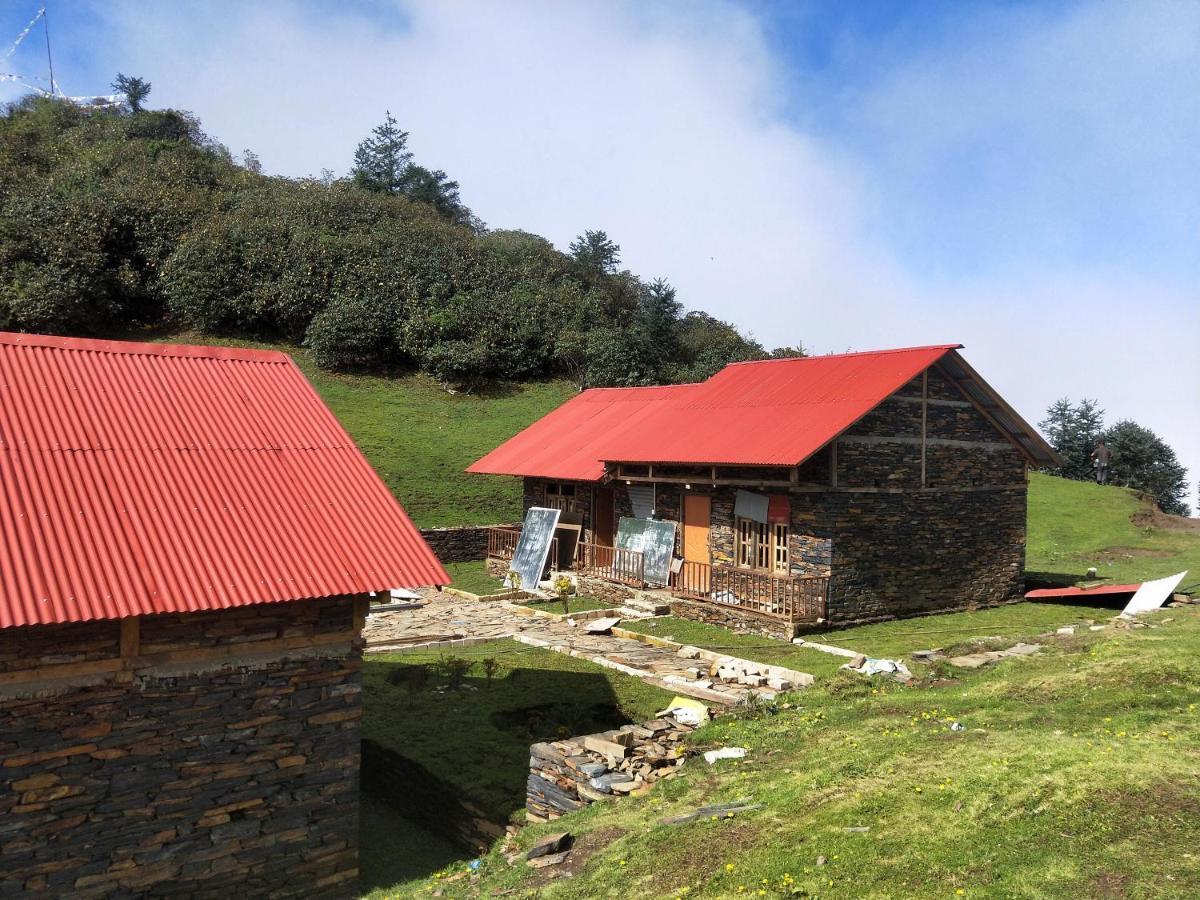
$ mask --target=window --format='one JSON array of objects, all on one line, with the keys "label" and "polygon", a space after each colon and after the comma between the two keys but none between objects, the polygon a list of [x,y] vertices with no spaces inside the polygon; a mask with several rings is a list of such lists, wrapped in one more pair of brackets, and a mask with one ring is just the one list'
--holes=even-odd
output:
[{"label": "window", "polygon": [[546,507],[555,508],[565,512],[574,512],[578,510],[575,485],[549,482],[546,485]]},{"label": "window", "polygon": [[779,574],[789,574],[789,529],[787,524],[772,524],[760,523],[744,517],[736,517],[736,560],[739,567],[769,571]]}]

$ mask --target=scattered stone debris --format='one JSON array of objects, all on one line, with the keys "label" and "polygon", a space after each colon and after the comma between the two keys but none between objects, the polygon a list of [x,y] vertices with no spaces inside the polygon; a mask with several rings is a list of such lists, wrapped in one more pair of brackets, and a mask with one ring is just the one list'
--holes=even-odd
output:
[{"label": "scattered stone debris", "polygon": [[530,747],[530,773],[527,783],[527,819],[532,822],[545,822],[598,801],[612,800],[615,796],[641,792],[658,781],[672,778],[688,756],[681,741],[695,729],[671,716],[664,716],[639,725],[627,725],[619,729],[557,741],[536,743]]},{"label": "scattered stone debris", "polygon": [[1039,652],[1041,648],[1040,644],[1019,643],[1003,651],[987,651],[949,658],[949,664],[956,667],[973,669],[1008,657],[1029,655]]},{"label": "scattered stone debris", "polygon": [[668,817],[660,820],[659,824],[668,825],[675,825],[703,819],[720,818],[733,818],[736,814],[762,808],[762,804],[751,803],[749,798],[742,798],[731,803],[701,807],[689,813]]},{"label": "scattered stone debris", "polygon": [[828,860],[824,855],[819,855],[816,859],[815,864],[818,866],[823,866],[827,864]]},{"label": "scattered stone debris", "polygon": [[925,662],[931,662],[944,657],[941,648],[933,648],[935,649],[913,651],[910,655],[913,660]]},{"label": "scattered stone debris", "polygon": [[[524,855],[528,863],[535,866],[556,864],[566,857],[572,838],[570,832],[558,832],[546,836],[537,841]],[[538,863],[538,860],[552,859],[555,857],[563,857],[555,861]]]}]

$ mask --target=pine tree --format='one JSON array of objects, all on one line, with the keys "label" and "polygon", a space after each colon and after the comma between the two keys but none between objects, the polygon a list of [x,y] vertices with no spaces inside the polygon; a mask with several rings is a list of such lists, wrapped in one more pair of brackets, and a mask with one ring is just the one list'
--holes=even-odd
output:
[{"label": "pine tree", "polygon": [[587,230],[570,244],[569,248],[572,256],[588,271],[601,275],[609,275],[615,273],[620,262],[620,247],[609,239],[604,230]]},{"label": "pine tree", "polygon": [[137,113],[142,111],[142,103],[150,93],[152,87],[151,83],[139,77],[125,75],[119,72],[111,86],[117,93],[124,95],[132,112]]},{"label": "pine tree", "polygon": [[354,183],[368,190],[378,193],[400,194],[404,192],[405,180],[413,155],[407,148],[408,133],[400,129],[395,118],[387,110],[384,122],[372,129],[372,134],[359,143],[354,156],[355,164],[351,172]]}]

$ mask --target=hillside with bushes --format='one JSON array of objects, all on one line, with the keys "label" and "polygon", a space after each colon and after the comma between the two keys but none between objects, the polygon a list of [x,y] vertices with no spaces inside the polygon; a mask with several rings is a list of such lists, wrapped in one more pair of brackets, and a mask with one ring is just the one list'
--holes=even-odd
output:
[{"label": "hillside with bushes", "polygon": [[[454,389],[478,389],[490,383],[563,377],[581,386],[646,384],[703,379],[730,361],[768,356],[762,346],[702,311],[686,312],[668,281],[643,279],[619,267],[619,247],[602,231],[585,231],[567,255],[537,235],[517,230],[488,231],[462,204],[445,173],[415,165],[404,148],[407,137],[391,117],[361,144],[348,176],[293,179],[265,176],[250,150],[238,158],[204,133],[197,118],[181,111],[122,108],[89,109],[46,97],[31,97],[7,107],[0,117],[0,329],[79,335],[134,337],[143,329],[161,328],[307,345],[317,366],[336,371],[424,371]],[[780,356],[803,352],[783,347]]]}]

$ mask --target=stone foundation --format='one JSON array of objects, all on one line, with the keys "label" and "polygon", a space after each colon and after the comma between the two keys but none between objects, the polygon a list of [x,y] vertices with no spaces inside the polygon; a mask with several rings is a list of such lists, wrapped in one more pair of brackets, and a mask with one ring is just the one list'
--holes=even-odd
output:
[{"label": "stone foundation", "polygon": [[[0,897],[227,896],[344,897],[356,896],[360,690],[360,664],[354,603],[349,597],[254,606],[218,612],[140,617],[141,642],[139,651],[120,672],[98,671],[128,644],[128,629],[113,621],[0,630],[0,657],[7,679],[0,688]],[[90,666],[76,677],[52,665]]]},{"label": "stone foundation", "polygon": [[677,617],[719,626],[740,634],[754,634],[790,642],[798,633],[798,625],[727,604],[699,602],[675,598],[671,603],[671,614]]},{"label": "stone foundation", "polygon": [[591,577],[577,576],[576,581],[577,595],[590,597],[613,607],[623,606],[627,601],[636,596],[635,590],[625,585]]}]

